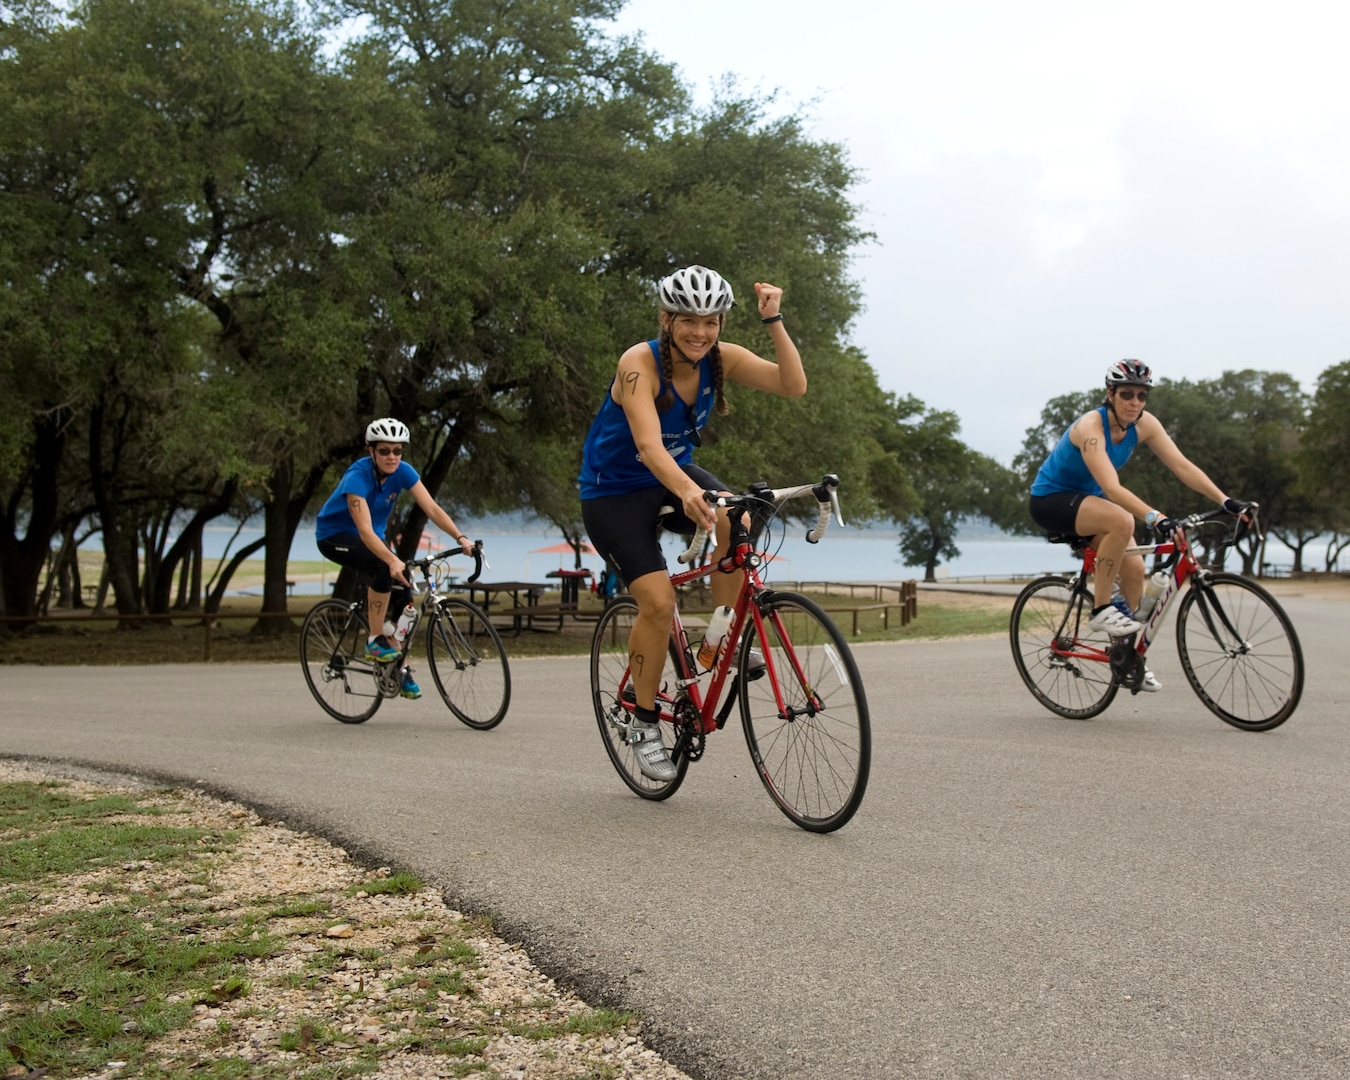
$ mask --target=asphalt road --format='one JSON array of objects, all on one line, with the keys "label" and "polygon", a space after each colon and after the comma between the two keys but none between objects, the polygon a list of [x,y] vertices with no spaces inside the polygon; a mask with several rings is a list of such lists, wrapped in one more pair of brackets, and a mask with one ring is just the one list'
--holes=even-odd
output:
[{"label": "asphalt road", "polygon": [[495,732],[469,731],[434,699],[388,702],[367,725],[345,726],[325,717],[309,697],[297,666],[0,667],[0,753],[71,762],[201,784],[343,843],[359,857],[414,870],[467,910],[492,912],[505,936],[522,940],[542,967],[596,999],[640,1010],[653,1046],[694,1075],[707,1078],[1046,1077],[1328,1078],[1349,1076],[1350,744],[1344,652],[1350,603],[1295,596],[1285,602],[1301,633],[1309,670],[1302,706],[1284,727],[1260,735],[1233,730],[1205,711],[1183,681],[1170,630],[1149,658],[1165,692],[1121,698],[1095,721],[1063,721],[1038,707],[1018,681],[1004,639],[858,647],[874,719],[874,761],[869,792],[855,821],[828,837],[801,832],[777,811],[753,774],[738,726],[714,736],[680,792],[665,804],[645,803],[627,792],[605,758],[588,704],[584,660],[517,660],[512,711]]}]

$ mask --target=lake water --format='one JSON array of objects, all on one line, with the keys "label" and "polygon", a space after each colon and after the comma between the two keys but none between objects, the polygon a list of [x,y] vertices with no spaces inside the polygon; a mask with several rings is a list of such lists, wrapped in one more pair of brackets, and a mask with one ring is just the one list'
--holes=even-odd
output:
[{"label": "lake water", "polygon": [[[902,564],[896,530],[840,528],[833,523],[823,541],[813,546],[804,540],[805,526],[792,525],[765,577],[778,582],[804,581],[873,582],[923,578],[923,568]],[[939,578],[963,579],[1033,575],[1048,571],[1063,572],[1075,567],[1069,548],[1032,537],[1013,537],[977,528],[969,538],[958,538],[959,557],[938,567]],[[524,531],[516,523],[490,520],[480,528],[469,528],[470,536],[482,539],[489,568],[483,571],[484,581],[544,581],[547,572],[573,566],[573,556],[539,551],[562,541],[543,524]],[[310,525],[301,525],[291,551],[292,560],[321,561]],[[208,560],[219,557],[233,532],[233,527],[207,528],[204,547]],[[1271,538],[1267,548],[1267,562],[1278,565],[1292,565],[1292,553]],[[332,579],[297,583],[295,593],[326,593]],[[675,537],[668,537],[664,545],[671,567],[682,547]],[[233,548],[260,537],[261,530],[244,528]],[[1322,566],[1323,550],[1305,551],[1305,565]],[[438,551],[453,546],[437,533],[425,550]],[[583,557],[583,566],[598,572],[603,563],[597,556]],[[465,574],[472,568],[469,560],[451,560]]]}]

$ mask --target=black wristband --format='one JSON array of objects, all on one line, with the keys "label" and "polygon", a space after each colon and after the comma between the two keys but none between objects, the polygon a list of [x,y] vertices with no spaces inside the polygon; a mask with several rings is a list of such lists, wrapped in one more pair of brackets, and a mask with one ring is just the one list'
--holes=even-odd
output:
[{"label": "black wristband", "polygon": [[762,318],[762,324],[767,325],[783,321],[783,313],[779,313],[769,317]]}]

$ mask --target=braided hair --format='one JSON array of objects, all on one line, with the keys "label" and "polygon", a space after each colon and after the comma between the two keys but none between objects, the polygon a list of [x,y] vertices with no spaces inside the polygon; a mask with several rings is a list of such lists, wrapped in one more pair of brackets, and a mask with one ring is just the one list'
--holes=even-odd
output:
[{"label": "braided hair", "polygon": [[[659,337],[659,356],[664,390],[657,400],[657,409],[664,412],[674,404],[675,394],[673,386],[674,368],[671,334],[668,325],[663,325]],[[719,342],[715,342],[706,356],[711,364],[712,384],[716,397],[716,411],[718,415],[728,415],[729,407],[724,395],[724,382],[723,367]]]}]

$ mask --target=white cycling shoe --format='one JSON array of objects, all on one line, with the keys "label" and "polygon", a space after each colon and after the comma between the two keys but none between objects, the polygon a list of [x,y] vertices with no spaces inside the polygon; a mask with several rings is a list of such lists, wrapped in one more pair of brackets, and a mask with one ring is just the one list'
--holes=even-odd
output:
[{"label": "white cycling shoe", "polygon": [[1141,692],[1157,692],[1162,690],[1162,684],[1153,673],[1149,669],[1145,668],[1143,677],[1139,687]]},{"label": "white cycling shoe", "polygon": [[1092,615],[1087,625],[1091,631],[1108,634],[1113,637],[1124,637],[1138,632],[1143,629],[1143,624],[1127,616],[1115,606],[1109,604]]},{"label": "white cycling shoe", "polygon": [[633,716],[629,722],[629,739],[638,766],[644,776],[658,782],[668,782],[676,779],[679,773],[663,743],[659,723],[646,723]]}]

